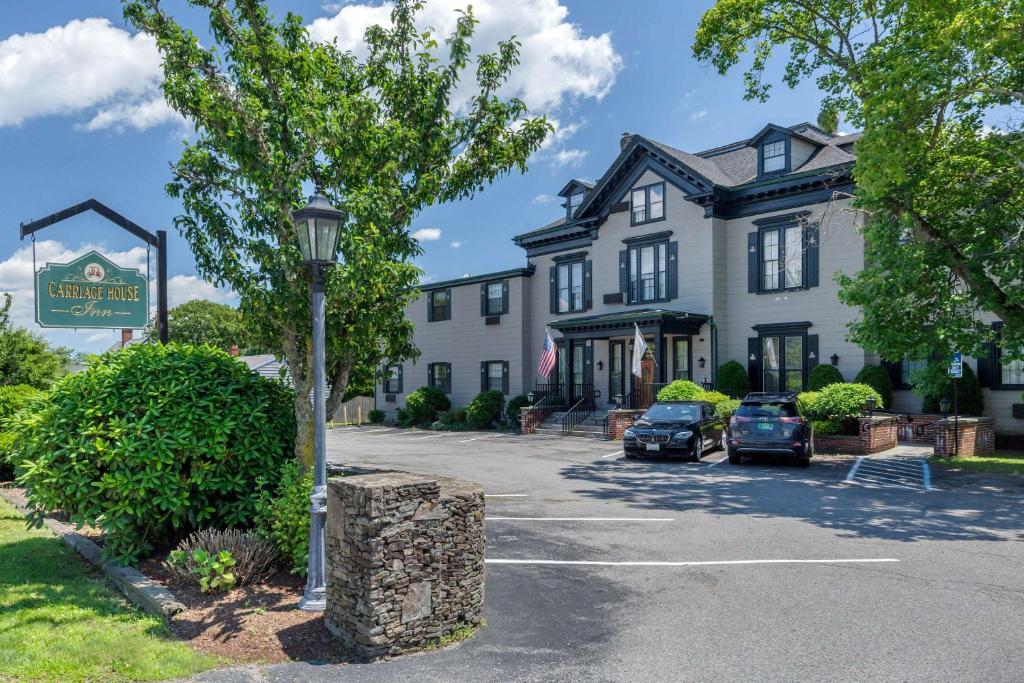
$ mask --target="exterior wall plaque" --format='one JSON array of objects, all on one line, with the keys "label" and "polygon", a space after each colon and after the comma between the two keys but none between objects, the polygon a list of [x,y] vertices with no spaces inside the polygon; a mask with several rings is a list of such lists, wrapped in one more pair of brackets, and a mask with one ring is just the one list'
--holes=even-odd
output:
[{"label": "exterior wall plaque", "polygon": [[92,251],[67,264],[47,263],[35,276],[36,320],[40,326],[51,328],[145,328],[149,320],[148,280],[135,269],[121,268],[97,252]]}]

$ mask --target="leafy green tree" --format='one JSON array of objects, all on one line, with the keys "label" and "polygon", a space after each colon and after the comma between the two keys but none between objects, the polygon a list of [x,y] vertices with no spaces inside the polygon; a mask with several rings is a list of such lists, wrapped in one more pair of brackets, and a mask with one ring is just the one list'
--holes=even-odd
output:
[{"label": "leafy green tree", "polygon": [[720,0],[702,16],[693,47],[695,56],[725,74],[749,52],[753,55],[744,75],[747,99],[766,100],[771,87],[765,80],[776,52],[787,53],[781,80],[790,87],[812,78],[824,94],[820,121],[831,122],[838,115],[864,131],[857,144],[855,205],[864,215],[865,266],[861,273],[840,275],[841,301],[861,308],[861,318],[850,327],[853,340],[888,357],[920,357],[935,349],[956,349],[978,355],[994,333],[977,321],[978,311],[990,311],[1004,321],[1003,349],[1010,358],[1024,354],[1024,261],[1021,257],[1024,190],[1020,175],[1024,149],[1024,119],[1009,114],[1024,103],[1024,0]]},{"label": "leafy green tree", "polygon": [[195,123],[196,134],[173,167],[168,193],[184,202],[184,214],[175,223],[192,248],[200,274],[217,285],[228,285],[241,296],[241,308],[257,334],[285,357],[296,388],[297,456],[305,463],[312,461],[311,357],[310,304],[311,275],[301,262],[291,218],[310,190],[320,191],[345,214],[340,241],[340,264],[327,273],[330,399],[337,405],[355,367],[413,355],[410,324],[404,317],[404,307],[413,295],[420,272],[409,261],[420,251],[407,227],[424,206],[473,196],[496,178],[516,168],[522,171],[551,128],[545,118],[530,117],[523,102],[497,95],[518,62],[516,41],[502,41],[495,53],[478,55],[475,66],[475,93],[464,111],[453,112],[449,103],[470,62],[470,41],[476,22],[470,10],[460,13],[455,31],[444,42],[447,60],[436,56],[443,49],[431,30],[418,30],[414,20],[422,2],[397,0],[388,27],[372,26],[366,33],[367,57],[361,59],[332,45],[311,41],[300,17],[290,13],[280,22],[271,17],[263,0],[189,0],[189,5],[208,12],[210,35],[201,40],[166,13],[159,0],[124,0],[125,15],[130,24],[154,37],[163,57],[163,93],[169,105]]},{"label": "leafy green tree", "polygon": [[[208,344],[226,351],[236,344],[241,350],[249,347],[245,322],[238,310],[228,305],[204,300],[192,300],[172,308],[168,312],[168,337],[170,342],[174,342],[197,345]],[[151,339],[156,337],[155,325],[152,321],[146,330],[146,336]]]},{"label": "leafy green tree", "polygon": [[41,336],[23,328],[15,327],[8,316],[13,301],[9,294],[4,294],[4,302],[0,307],[0,385],[26,385],[39,389],[46,389],[57,379],[66,374],[71,361],[71,351],[62,347],[54,348]]}]

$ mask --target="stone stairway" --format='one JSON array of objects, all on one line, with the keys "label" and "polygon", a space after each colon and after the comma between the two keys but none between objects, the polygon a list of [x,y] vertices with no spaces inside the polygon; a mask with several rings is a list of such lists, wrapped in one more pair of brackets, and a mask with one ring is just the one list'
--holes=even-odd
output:
[{"label": "stone stairway", "polygon": [[559,412],[553,413],[545,422],[537,426],[535,430],[537,434],[605,440],[604,428],[601,422],[604,418],[605,411],[597,411],[577,425],[575,429],[566,433],[562,431],[561,421],[565,413]]}]

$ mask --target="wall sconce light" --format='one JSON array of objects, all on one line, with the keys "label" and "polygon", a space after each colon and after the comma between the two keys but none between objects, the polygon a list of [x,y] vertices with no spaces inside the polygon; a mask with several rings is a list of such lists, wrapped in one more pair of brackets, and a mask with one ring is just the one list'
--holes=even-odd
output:
[{"label": "wall sconce light", "polygon": [[832,366],[837,366],[839,361],[839,357],[837,353],[833,353],[830,358]]},{"label": "wall sconce light", "polygon": [[706,361],[704,357],[703,356],[698,359],[698,365],[700,368],[704,368],[706,363]]},{"label": "wall sconce light", "polygon": [[597,368],[599,371],[603,370],[603,366],[604,367],[603,361],[599,360],[597,363]]}]

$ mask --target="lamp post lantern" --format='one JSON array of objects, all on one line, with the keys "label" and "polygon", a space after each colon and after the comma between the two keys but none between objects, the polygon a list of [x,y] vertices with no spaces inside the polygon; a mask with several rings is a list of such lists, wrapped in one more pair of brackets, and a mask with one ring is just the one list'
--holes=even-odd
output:
[{"label": "lamp post lantern", "polygon": [[311,519],[306,590],[298,606],[306,611],[323,611],[326,605],[324,528],[326,519],[326,459],[325,298],[324,275],[325,269],[336,263],[339,231],[343,213],[331,206],[326,198],[319,194],[310,197],[306,207],[292,213],[298,244],[304,264],[310,268],[312,276],[311,308],[312,312],[314,448],[314,482],[311,494]]}]

